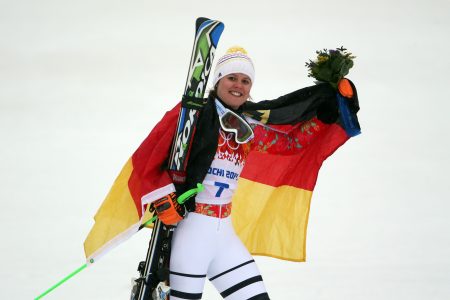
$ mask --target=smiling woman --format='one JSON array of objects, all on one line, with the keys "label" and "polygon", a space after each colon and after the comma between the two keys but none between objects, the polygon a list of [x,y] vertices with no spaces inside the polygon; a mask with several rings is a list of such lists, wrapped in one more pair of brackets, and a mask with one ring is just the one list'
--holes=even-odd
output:
[{"label": "smiling woman", "polygon": [[238,109],[241,105],[245,103],[249,97],[250,92],[252,84],[251,80],[247,75],[240,73],[234,73],[228,75],[221,79],[217,85],[217,95],[223,102],[229,106],[234,109]]},{"label": "smiling woman", "polygon": [[[173,236],[170,258],[170,300],[201,299],[206,278],[211,282],[223,298],[234,300],[248,299],[257,300],[269,299],[261,274],[251,254],[258,254],[296,261],[304,261],[304,241],[310,200],[317,173],[322,161],[349,138],[344,131],[334,123],[337,117],[332,120],[319,118],[315,107],[335,109],[336,91],[326,83],[302,89],[274,100],[262,101],[262,105],[248,101],[255,76],[254,66],[246,51],[240,47],[232,47],[218,60],[213,79],[213,87],[200,113],[187,170],[187,178],[197,178],[205,188],[184,206],[188,212],[177,224]],[[165,117],[161,123],[171,127],[169,118]],[[168,114],[177,116],[177,107]],[[181,188],[175,184],[176,194],[180,194]],[[272,232],[274,227],[283,234],[279,235]],[[299,176],[291,176],[297,173],[305,175]],[[287,211],[294,212],[290,216]]]},{"label": "smiling woman", "polygon": [[[217,128],[210,128],[216,137],[207,140],[216,140],[213,149],[217,149],[213,159],[208,163],[210,171],[205,174],[203,182],[205,190],[197,194],[193,211],[178,224],[173,236],[170,266],[171,299],[201,299],[205,281],[207,277],[225,299],[244,299],[265,300],[269,299],[260,273],[251,255],[239,239],[233,229],[231,219],[231,199],[237,186],[237,181],[245,163],[245,159],[250,150],[254,135],[251,127],[242,115],[240,107],[247,102],[255,75],[253,64],[244,48],[234,47],[228,50],[226,54],[219,59],[215,71],[213,81],[214,88],[209,94],[208,102],[216,113],[208,114],[205,108],[200,119],[212,117],[213,124],[217,124]],[[192,253],[191,259],[186,259],[186,253]],[[209,133],[202,138],[211,137]]]}]

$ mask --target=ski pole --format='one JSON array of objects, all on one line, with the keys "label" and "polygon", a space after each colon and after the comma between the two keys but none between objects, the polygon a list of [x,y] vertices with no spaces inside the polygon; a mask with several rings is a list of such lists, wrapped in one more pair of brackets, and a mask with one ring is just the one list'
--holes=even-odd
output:
[{"label": "ski pole", "polygon": [[[38,300],[42,298],[55,289],[70,279],[74,276],[79,273],[87,267],[87,263],[86,263],[81,266],[65,277],[57,283],[48,289],[43,293],[34,299]],[[193,196],[200,192],[204,190],[204,186],[202,184],[198,183],[196,188],[191,189],[179,196],[177,200],[179,204],[183,204],[189,199]],[[157,217],[156,215],[149,220],[140,226],[138,230],[140,230],[146,226],[156,221]],[[93,261],[95,260],[91,259],[91,263],[95,262]]]},{"label": "ski pole", "polygon": [[197,183],[197,188],[194,188],[187,191],[180,195],[177,200],[179,204],[183,204],[189,199],[193,196],[200,192],[204,190],[204,186],[200,183]]},{"label": "ski pole", "polygon": [[83,265],[75,270],[71,273],[56,284],[37,297],[34,299],[36,300],[40,299],[58,287],[83,270],[87,267],[87,263]]}]

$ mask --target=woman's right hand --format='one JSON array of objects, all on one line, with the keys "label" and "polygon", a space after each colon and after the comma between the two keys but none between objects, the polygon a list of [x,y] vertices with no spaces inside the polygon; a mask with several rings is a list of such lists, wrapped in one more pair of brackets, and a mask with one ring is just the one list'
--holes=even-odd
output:
[{"label": "woman's right hand", "polygon": [[160,220],[166,225],[173,225],[177,223],[183,219],[187,213],[187,211],[184,205],[177,202],[177,196],[175,193],[171,193],[164,197],[153,202],[154,207],[157,215]]}]

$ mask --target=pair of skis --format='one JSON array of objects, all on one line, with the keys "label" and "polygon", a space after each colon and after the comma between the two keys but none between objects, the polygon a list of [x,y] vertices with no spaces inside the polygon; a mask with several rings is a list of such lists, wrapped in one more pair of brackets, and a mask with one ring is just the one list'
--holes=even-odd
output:
[{"label": "pair of skis", "polygon": [[[222,22],[199,17],[196,21],[196,33],[184,92],[176,130],[169,158],[168,169],[174,183],[181,184],[185,182],[187,163],[200,110],[205,104],[203,97],[211,70],[216,48],[224,27]],[[134,280],[131,296],[131,300],[164,300],[169,298],[169,267],[172,236],[175,228],[171,226],[167,226],[156,219],[153,229],[145,261],[140,262],[138,267],[139,278]]]}]

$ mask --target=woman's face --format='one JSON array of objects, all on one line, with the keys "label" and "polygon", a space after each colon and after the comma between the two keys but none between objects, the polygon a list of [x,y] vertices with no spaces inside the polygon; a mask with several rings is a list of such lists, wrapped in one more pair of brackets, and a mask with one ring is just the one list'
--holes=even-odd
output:
[{"label": "woman's face", "polygon": [[226,104],[234,109],[239,108],[242,104],[246,102],[249,97],[250,92],[252,85],[250,78],[246,75],[241,73],[233,73],[226,76],[219,80],[217,88],[217,96]]}]

